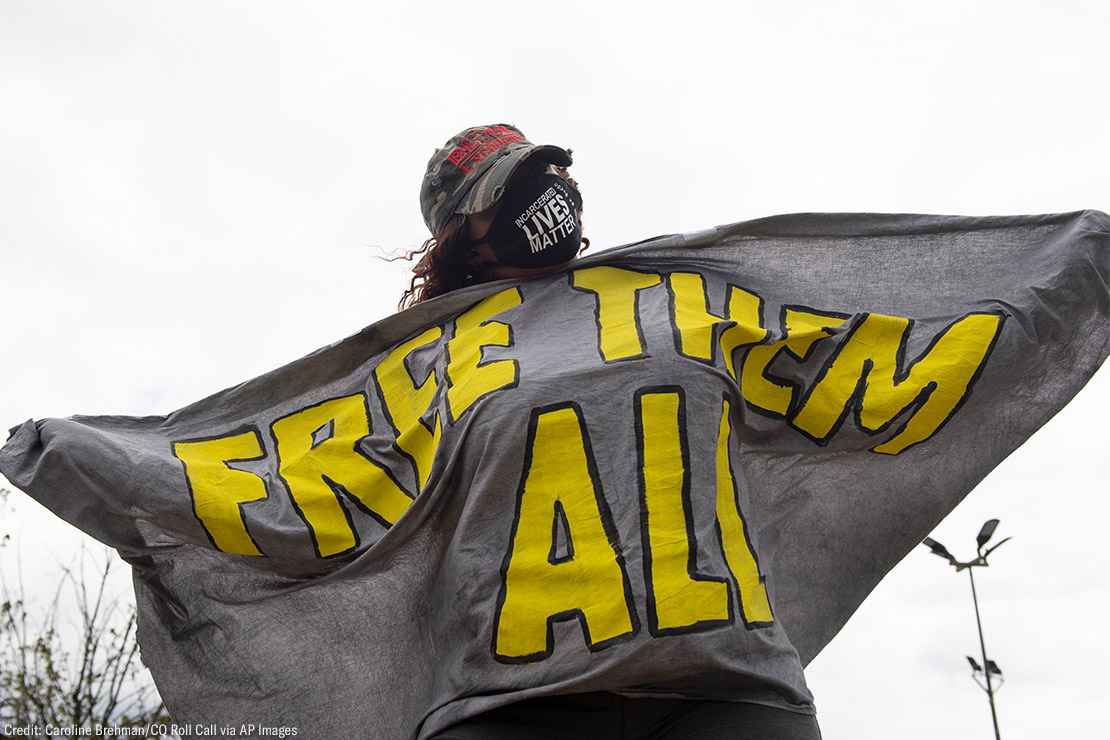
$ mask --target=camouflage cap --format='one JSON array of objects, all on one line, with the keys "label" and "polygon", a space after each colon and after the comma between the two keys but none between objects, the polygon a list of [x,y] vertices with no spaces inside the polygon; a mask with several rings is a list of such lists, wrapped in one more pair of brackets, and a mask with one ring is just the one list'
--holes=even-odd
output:
[{"label": "camouflage cap", "polygon": [[420,203],[424,221],[434,236],[440,231],[454,213],[468,214],[483,211],[496,203],[503,193],[506,185],[521,163],[534,156],[550,163],[565,167],[572,163],[570,151],[556,146],[531,144],[515,126],[501,123],[468,128],[448,140],[444,147],[436,149],[428,164],[421,188]]}]

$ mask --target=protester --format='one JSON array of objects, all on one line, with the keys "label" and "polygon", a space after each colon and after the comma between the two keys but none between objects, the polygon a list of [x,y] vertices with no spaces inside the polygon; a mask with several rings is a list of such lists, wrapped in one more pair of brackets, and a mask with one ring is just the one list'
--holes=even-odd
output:
[{"label": "protester", "polygon": [[566,172],[572,161],[571,152],[554,146],[536,146],[526,141],[518,129],[505,124],[469,128],[453,137],[432,156],[420,191],[421,209],[432,236],[408,258],[420,257],[411,284],[399,303],[402,308],[463,287],[495,279],[529,277],[559,269],[590,246],[581,229],[582,202],[576,181]]},{"label": "protester", "polygon": [[[582,200],[576,182],[566,172],[572,161],[570,149],[532,145],[517,128],[506,124],[471,127],[454,136],[430,158],[419,196],[424,218],[433,235],[414,255],[422,255],[400,306],[418,303],[462,287],[502,278],[530,278],[565,269],[580,251],[581,235]],[[771,687],[753,686],[753,691],[735,691],[731,701],[709,701],[692,696],[641,698],[623,695],[621,682],[613,681],[608,691],[558,694],[507,705],[458,724],[434,736],[440,740],[516,740],[522,737],[553,740],[589,738],[652,738],[656,740],[710,740],[721,738],[761,740],[804,740],[821,736],[811,702],[792,710],[763,704]]]},{"label": "protester", "polygon": [[819,738],[813,699],[803,672],[877,585],[984,477],[1063,407],[1091,377],[1110,352],[1110,217],[1099,211],[988,217],[868,213],[787,213],[629,243],[580,258],[582,200],[568,174],[570,151],[531,145],[514,126],[469,128],[433,155],[420,197],[430,234],[401,311],[301,358],[164,415],[33,418],[14,428],[0,451],[0,474],[62,518],[118,551],[133,568],[139,645],[171,715],[184,726],[227,728],[254,721],[302,737],[441,738]]}]

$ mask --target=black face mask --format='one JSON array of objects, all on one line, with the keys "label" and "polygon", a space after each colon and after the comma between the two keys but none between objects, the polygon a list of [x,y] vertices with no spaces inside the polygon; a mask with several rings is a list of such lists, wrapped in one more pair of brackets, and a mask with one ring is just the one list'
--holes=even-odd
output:
[{"label": "black face mask", "polygon": [[526,176],[512,183],[501,199],[499,209],[492,223],[486,240],[502,264],[518,267],[546,267],[569,261],[575,257],[581,244],[581,226],[577,213],[583,205],[579,192],[563,178],[553,173],[544,172]]}]

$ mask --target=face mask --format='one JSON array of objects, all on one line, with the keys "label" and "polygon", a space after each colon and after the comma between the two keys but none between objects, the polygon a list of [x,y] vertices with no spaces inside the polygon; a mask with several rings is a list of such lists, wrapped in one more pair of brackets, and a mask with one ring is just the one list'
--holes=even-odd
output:
[{"label": "face mask", "polygon": [[582,205],[581,195],[566,180],[556,174],[546,172],[528,176],[513,182],[501,199],[499,207],[486,239],[502,264],[518,267],[544,267],[562,263],[575,258],[581,243],[581,227],[578,217],[578,211]]}]

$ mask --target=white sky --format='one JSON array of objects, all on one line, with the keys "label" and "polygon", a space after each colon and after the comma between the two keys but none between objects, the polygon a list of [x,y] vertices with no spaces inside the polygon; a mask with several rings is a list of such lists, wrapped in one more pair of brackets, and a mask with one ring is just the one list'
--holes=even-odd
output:
[{"label": "white sky", "polygon": [[[376,261],[378,251],[415,247],[426,237],[416,195],[431,150],[464,126],[502,121],[517,124],[532,141],[572,147],[585,202],[585,226],[595,248],[790,211],[854,211],[988,215],[1110,209],[1110,5],[1104,2],[1037,2],[639,3],[465,4],[459,3],[199,2],[0,0],[0,338],[0,428],[33,418],[81,413],[161,414],[289,361],[391,313],[407,280],[407,264]],[[937,530],[934,536],[965,557],[983,520],[1001,517],[999,536],[1014,535],[978,579],[990,654],[1007,674],[998,702],[1004,738],[1089,737],[1109,727],[1101,669],[1110,659],[1103,631],[1110,594],[1106,548],[1110,372],[1104,369],[1069,407],[993,473]],[[893,572],[807,672],[826,739],[990,737],[990,714],[962,656],[979,652],[968,584],[921,547]],[[17,529],[30,589],[46,597],[84,535],[15,493],[16,512],[0,529]]]}]

